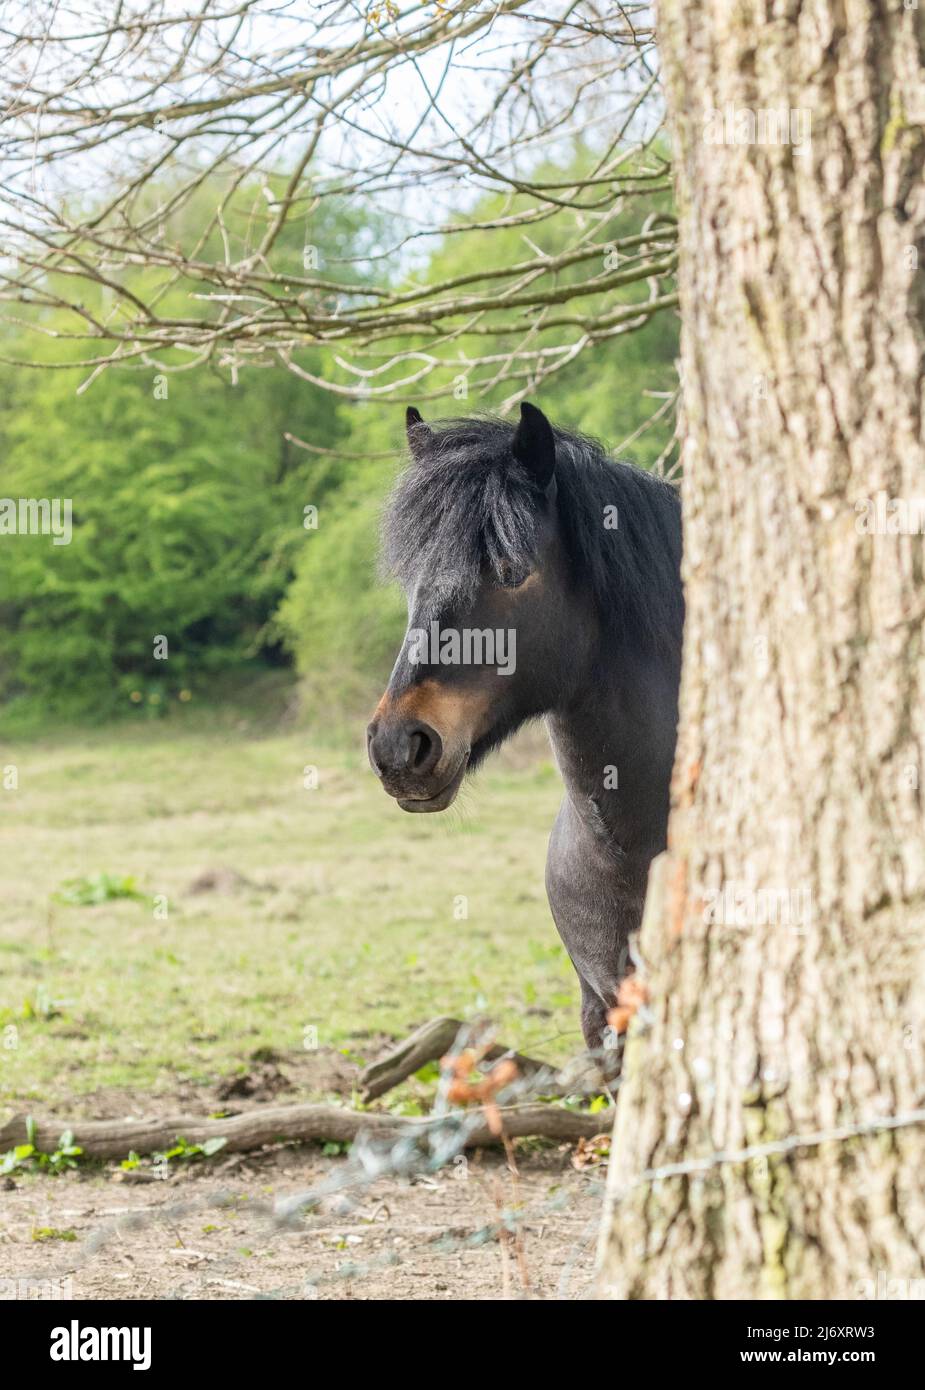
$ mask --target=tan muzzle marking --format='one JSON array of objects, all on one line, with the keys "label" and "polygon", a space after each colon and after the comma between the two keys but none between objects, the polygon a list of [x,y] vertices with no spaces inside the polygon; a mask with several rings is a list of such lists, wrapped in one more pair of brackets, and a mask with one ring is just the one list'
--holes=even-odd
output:
[{"label": "tan muzzle marking", "polygon": [[399,718],[417,719],[427,724],[437,732],[446,744],[472,744],[487,727],[483,722],[490,708],[491,700],[486,691],[464,691],[444,686],[431,678],[412,687],[394,699],[387,690],[374,711],[374,719],[384,718],[388,720]]}]

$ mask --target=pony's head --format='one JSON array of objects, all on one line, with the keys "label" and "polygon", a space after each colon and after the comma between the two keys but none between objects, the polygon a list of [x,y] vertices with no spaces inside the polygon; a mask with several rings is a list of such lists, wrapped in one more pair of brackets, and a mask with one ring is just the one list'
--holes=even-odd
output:
[{"label": "pony's head", "polygon": [[526,720],[550,712],[565,713],[577,703],[640,670],[670,672],[666,688],[677,682],[683,609],[679,579],[681,511],[673,488],[636,468],[610,460],[598,443],[552,427],[540,410],[524,402],[518,426],[488,417],[449,420],[430,428],[413,408],[406,413],[410,463],[391,498],[384,534],[386,567],[403,584],[410,622],[389,682],[368,729],[369,760],[388,793],[407,811],[439,811],[451,804],[466,773]]},{"label": "pony's head", "polygon": [[385,528],[385,560],[401,583],[408,599],[409,626],[389,683],[368,728],[369,759],[385,788],[406,811],[440,811],[452,802],[467,771],[527,719],[551,709],[575,675],[593,639],[593,613],[579,603],[557,519],[556,437],[544,414],[525,402],[518,427],[491,418],[450,421],[431,429],[413,408],[406,413],[411,462],[391,500]]}]

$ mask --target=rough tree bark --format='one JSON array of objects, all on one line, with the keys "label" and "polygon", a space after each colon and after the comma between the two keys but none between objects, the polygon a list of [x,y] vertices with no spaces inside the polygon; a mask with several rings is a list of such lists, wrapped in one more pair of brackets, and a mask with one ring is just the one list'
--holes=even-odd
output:
[{"label": "rough tree bark", "polygon": [[[673,127],[682,240],[686,633],[680,733],[668,854],[655,866],[641,939],[651,1003],[631,1025],[600,1250],[599,1293],[609,1297],[859,1298],[925,1273],[925,1126],[919,1123],[775,1153],[777,1141],[907,1113],[925,1104],[925,845],[921,786],[925,777],[924,538],[870,532],[878,513],[895,532],[903,516],[887,499],[925,499],[923,348],[925,341],[925,12],[896,0],[703,0],[661,0],[659,37]],[[768,134],[761,111],[794,110],[796,137],[811,117],[811,144],[716,143],[718,134],[742,141]],[[704,1171],[650,1179],[650,1170],[723,1152],[728,1155]],[[728,1157],[752,1145],[771,1149],[748,1162]]]}]

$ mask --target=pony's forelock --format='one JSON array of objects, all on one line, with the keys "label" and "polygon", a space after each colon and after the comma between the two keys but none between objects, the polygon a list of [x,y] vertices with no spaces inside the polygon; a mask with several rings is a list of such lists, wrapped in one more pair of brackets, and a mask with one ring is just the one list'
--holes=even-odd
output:
[{"label": "pony's forelock", "polygon": [[[439,422],[431,427],[426,444],[399,479],[388,506],[383,529],[383,559],[386,573],[396,578],[409,593],[427,586],[447,600],[472,601],[487,569],[498,576],[506,566],[528,571],[534,565],[545,500],[510,450],[515,427],[495,417],[481,416]],[[640,639],[679,653],[683,610],[677,580],[680,557],[680,508],[673,487],[637,468],[610,460],[599,443],[580,435],[556,428],[556,510],[571,570],[577,584],[585,584],[597,607],[603,629],[617,636],[632,632]]]}]

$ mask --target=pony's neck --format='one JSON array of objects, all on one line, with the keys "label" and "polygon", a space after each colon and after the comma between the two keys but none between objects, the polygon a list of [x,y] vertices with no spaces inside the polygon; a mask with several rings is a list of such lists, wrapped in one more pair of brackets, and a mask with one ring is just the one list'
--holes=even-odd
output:
[{"label": "pony's neck", "polygon": [[663,789],[668,786],[673,758],[677,711],[676,698],[659,665],[630,659],[594,673],[571,702],[547,716],[546,725],[567,793],[577,815],[590,834],[609,841],[620,851],[654,854],[663,849],[667,802]]}]

